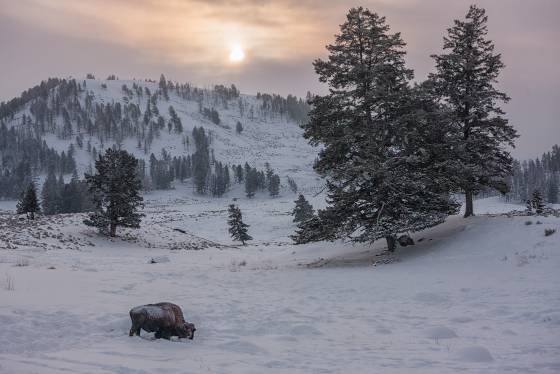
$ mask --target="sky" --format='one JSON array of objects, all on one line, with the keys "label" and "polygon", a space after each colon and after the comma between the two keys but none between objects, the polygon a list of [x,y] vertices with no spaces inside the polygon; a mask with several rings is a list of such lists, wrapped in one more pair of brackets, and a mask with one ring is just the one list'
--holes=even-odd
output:
[{"label": "sky", "polygon": [[[312,60],[326,57],[325,45],[332,43],[350,7],[361,5],[386,17],[392,32],[400,32],[407,45],[407,64],[414,69],[416,80],[424,80],[435,64],[429,55],[441,52],[443,36],[455,19],[463,18],[472,2],[487,9],[489,34],[507,66],[499,78],[499,87],[513,99],[504,107],[508,117],[520,134],[513,156],[520,158],[534,158],[560,141],[560,70],[557,66],[560,58],[560,0],[386,0],[341,1],[333,0],[101,0],[0,0],[0,101],[8,100],[49,77],[83,77],[89,72],[102,79],[113,73],[122,79],[158,78],[162,72],[170,80],[205,86],[234,83],[244,93],[266,92],[304,96],[307,91],[322,94],[327,90],[318,80],[312,66]],[[241,49],[245,55],[242,61],[230,61],[230,53]]]}]

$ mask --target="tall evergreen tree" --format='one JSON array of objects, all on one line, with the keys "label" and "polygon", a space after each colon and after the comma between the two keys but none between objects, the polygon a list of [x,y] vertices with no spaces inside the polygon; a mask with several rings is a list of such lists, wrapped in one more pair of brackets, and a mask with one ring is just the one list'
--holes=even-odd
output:
[{"label": "tall evergreen tree", "polygon": [[137,211],[142,205],[143,198],[140,196],[141,182],[138,178],[137,173],[138,160],[134,156],[123,150],[116,150],[109,148],[95,163],[96,175],[86,175],[86,179],[96,209],[84,221],[85,225],[97,227],[102,232],[107,233],[114,238],[118,226],[138,228],[143,215]]},{"label": "tall evergreen tree", "polygon": [[537,214],[541,214],[543,212],[545,205],[544,205],[542,196],[540,191],[538,190],[534,190],[532,195],[531,204],[532,208],[534,209]]},{"label": "tall evergreen tree", "polygon": [[559,200],[558,201],[558,196],[560,192],[559,179],[557,175],[553,173],[552,173],[547,182],[547,201],[552,204],[557,204]]},{"label": "tall evergreen tree", "polygon": [[[434,170],[426,168],[436,152],[422,145],[431,135],[429,121],[417,115],[419,105],[429,100],[416,97],[409,85],[414,73],[404,65],[404,44],[399,33],[391,34],[384,18],[362,7],[351,9],[334,44],[327,46],[329,53],[328,60],[315,60],[314,65],[320,81],[330,84],[330,93],[325,96],[316,96],[311,99],[312,109],[309,115],[310,121],[304,126],[305,136],[314,145],[323,145],[314,169],[327,179],[329,206],[300,228],[294,240],[299,243],[348,237],[356,242],[371,242],[386,237],[389,250],[395,249],[397,233],[419,230],[442,222],[448,214],[456,210],[457,205],[450,200],[446,192],[434,183]],[[438,142],[429,141],[430,146]]]},{"label": "tall evergreen tree", "polygon": [[58,213],[60,211],[59,202],[59,196],[58,183],[54,171],[54,169],[50,169],[45,180],[43,184],[41,193],[42,201],[42,210],[45,215],[50,215]]},{"label": "tall evergreen tree", "polygon": [[29,219],[34,220],[35,218],[35,214],[40,212],[40,207],[39,202],[37,196],[35,184],[32,181],[28,186],[25,192],[23,193],[21,198],[17,205],[17,214],[26,214]]},{"label": "tall evergreen tree", "polygon": [[279,195],[280,189],[280,177],[276,174],[272,174],[268,186],[269,193],[271,197],[275,197]]},{"label": "tall evergreen tree", "polygon": [[229,216],[228,220],[229,228],[229,232],[232,238],[237,241],[241,241],[244,246],[245,242],[254,239],[248,234],[247,230],[249,226],[242,221],[242,214],[239,208],[233,204],[230,204],[228,210]]},{"label": "tall evergreen tree", "polygon": [[303,222],[313,217],[314,213],[312,205],[306,200],[303,194],[300,194],[295,202],[295,206],[291,214],[294,216],[293,221],[296,223]]},{"label": "tall evergreen tree", "polygon": [[454,20],[454,26],[448,29],[448,35],[444,37],[443,54],[432,56],[436,63],[436,72],[430,75],[430,79],[434,81],[436,90],[452,115],[450,121],[457,126],[449,135],[460,143],[455,156],[462,164],[458,178],[458,186],[465,192],[466,198],[465,217],[474,215],[473,195],[485,187],[493,187],[505,193],[507,189],[502,180],[512,171],[512,158],[503,145],[513,146],[517,133],[504,116],[504,111],[500,108],[499,103],[509,101],[509,97],[495,87],[495,83],[504,65],[501,60],[501,55],[494,53],[494,43],[487,38],[487,17],[484,10],[473,5],[469,9],[465,20]]}]

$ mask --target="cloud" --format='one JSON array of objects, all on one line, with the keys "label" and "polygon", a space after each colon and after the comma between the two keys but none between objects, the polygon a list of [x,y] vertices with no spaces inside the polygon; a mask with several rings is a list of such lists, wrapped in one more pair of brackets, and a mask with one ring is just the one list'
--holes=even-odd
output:
[{"label": "cloud", "polygon": [[[311,66],[313,59],[326,56],[325,45],[332,42],[350,7],[362,5],[385,16],[393,32],[400,31],[407,44],[407,63],[415,70],[417,79],[423,79],[434,66],[429,55],[440,51],[443,35],[454,19],[463,17],[472,0],[174,0],[0,0],[0,40],[2,59],[0,100],[10,98],[48,76],[82,76],[91,71],[101,77],[113,73],[123,77],[158,77],[162,71],[171,79],[205,85],[216,83],[234,83],[245,92],[274,92],[304,95],[306,91],[324,92],[325,87],[319,84]],[[496,50],[502,53],[506,68],[500,78],[500,85],[513,99],[505,108],[511,121],[521,132],[517,154],[534,156],[539,143],[547,147],[560,139],[560,128],[556,119],[560,117],[560,93],[557,88],[560,84],[560,71],[555,66],[560,57],[560,28],[556,17],[560,12],[560,0],[530,0],[477,0],[478,4],[486,8],[489,16],[489,36],[496,42]],[[247,57],[245,63],[232,66],[227,60],[231,46],[237,43],[244,47]]]}]

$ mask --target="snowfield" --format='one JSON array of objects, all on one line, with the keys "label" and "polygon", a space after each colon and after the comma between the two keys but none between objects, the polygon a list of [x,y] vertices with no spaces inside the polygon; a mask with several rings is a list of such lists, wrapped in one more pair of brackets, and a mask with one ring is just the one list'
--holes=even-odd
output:
[{"label": "snowfield", "polygon": [[[450,217],[444,225],[414,235],[417,245],[399,249],[393,257],[383,254],[383,243],[359,246],[341,242],[294,246],[287,237],[294,229],[289,214],[296,196],[285,192],[281,198],[240,199],[238,203],[255,239],[246,248],[231,242],[227,234],[226,209],[231,199],[175,198],[181,194],[160,192],[147,195],[146,217],[141,230],[120,230],[120,237],[109,241],[81,223],[82,215],[64,215],[27,222],[4,210],[0,217],[0,373],[453,373],[559,373],[560,365],[560,233],[545,237],[544,228],[560,228],[559,217]],[[138,305],[168,300],[182,306],[186,319],[198,327],[194,340],[152,340],[153,334],[144,333],[142,338],[127,336],[130,326],[129,309]],[[496,198],[476,201],[477,213],[511,210]]]}]

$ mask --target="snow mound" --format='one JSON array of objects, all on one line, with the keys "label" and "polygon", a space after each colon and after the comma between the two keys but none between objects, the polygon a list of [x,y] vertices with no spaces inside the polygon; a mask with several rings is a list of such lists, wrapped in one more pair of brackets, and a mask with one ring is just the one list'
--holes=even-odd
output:
[{"label": "snow mound", "polygon": [[479,346],[472,346],[461,349],[458,353],[458,357],[461,361],[474,362],[490,362],[494,361],[494,360],[490,352],[485,347]]}]

